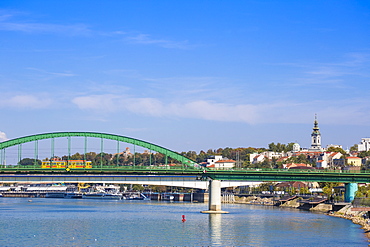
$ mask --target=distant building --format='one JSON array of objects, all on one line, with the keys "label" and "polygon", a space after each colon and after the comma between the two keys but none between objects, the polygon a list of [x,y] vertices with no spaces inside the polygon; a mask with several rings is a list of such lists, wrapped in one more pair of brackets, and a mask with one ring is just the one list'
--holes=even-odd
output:
[{"label": "distant building", "polygon": [[299,152],[301,149],[300,145],[298,143],[294,143],[296,144],[293,144],[292,152]]},{"label": "distant building", "polygon": [[342,157],[342,153],[338,152],[323,152],[320,156],[319,160],[316,162],[316,166],[319,168],[323,168],[334,167],[334,160],[339,159]]},{"label": "distant building", "polygon": [[360,145],[359,143],[358,146],[358,151],[369,151],[370,149],[370,138],[362,138],[361,141]]},{"label": "distant building", "polygon": [[359,157],[346,157],[347,163],[347,165],[352,166],[358,166],[358,167],[362,165],[362,159]]},{"label": "distant building", "polygon": [[316,167],[321,168],[327,168],[328,166],[328,162],[325,160],[320,160],[316,162]]},{"label": "distant building", "polygon": [[206,164],[207,167],[214,167],[216,162],[222,159],[223,158],[222,155],[214,155],[216,156],[211,156],[211,157],[207,159]]},{"label": "distant building", "polygon": [[299,182],[299,181],[297,182],[282,182],[277,184],[276,187],[282,190],[288,190],[292,188],[298,189],[303,188],[308,188],[308,184],[304,182]]},{"label": "distant building", "polygon": [[125,157],[128,157],[134,155],[130,152],[130,148],[129,147],[125,147],[127,148],[123,151],[122,152],[113,154],[113,157],[117,155],[121,155]]},{"label": "distant building", "polygon": [[214,168],[219,169],[229,169],[234,167],[236,162],[235,160],[221,159],[223,160],[219,160],[215,162]]},{"label": "distant building", "polygon": [[201,164],[209,168],[224,169],[229,169],[234,167],[236,162],[235,160],[230,160],[232,159],[225,158],[220,155],[217,155],[209,157],[206,162],[202,162]]},{"label": "distant building", "polygon": [[267,160],[267,157],[261,154],[255,153],[251,154],[250,155],[250,162],[253,164],[257,164],[255,163],[263,162],[266,158]]}]

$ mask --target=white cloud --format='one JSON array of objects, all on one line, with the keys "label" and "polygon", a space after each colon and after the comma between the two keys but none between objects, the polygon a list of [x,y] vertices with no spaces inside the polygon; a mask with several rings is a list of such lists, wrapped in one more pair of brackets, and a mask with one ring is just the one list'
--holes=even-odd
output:
[{"label": "white cloud", "polygon": [[233,122],[241,122],[254,123],[256,116],[255,111],[257,107],[252,105],[230,105],[201,100],[184,103],[177,103],[175,102],[167,104],[155,98],[140,98],[122,97],[115,95],[94,95],[90,96],[76,97],[71,101],[81,109],[86,110],[92,110],[108,112],[117,111],[126,111],[142,115],[159,117],[163,116],[170,117],[176,117],[202,119],[209,120]]},{"label": "white cloud", "polygon": [[0,107],[5,107],[24,108],[45,108],[49,106],[50,106],[52,101],[48,98],[37,97],[33,95],[15,95],[17,96],[7,97],[3,97],[0,101]]},{"label": "white cloud", "polygon": [[72,99],[72,103],[76,104],[80,109],[87,110],[110,111],[109,112],[113,111],[117,111],[116,110],[118,106],[116,103],[119,98],[119,96],[112,95],[106,94],[108,95],[98,95],[86,96],[76,97]]},{"label": "white cloud", "polygon": [[8,139],[5,133],[1,131],[0,132],[0,142],[7,141]]},{"label": "white cloud", "polygon": [[47,33],[52,33],[72,35],[87,35],[91,33],[91,31],[86,25],[82,24],[65,25],[51,24],[38,23],[16,22],[8,22],[0,21],[0,30],[9,31],[16,31],[28,33],[38,33],[42,32]]},{"label": "white cloud", "polygon": [[176,41],[161,39],[155,39],[151,38],[151,36],[147,34],[136,34],[138,35],[126,37],[126,40],[131,43],[137,44],[152,45],[157,45],[161,47],[167,48],[182,49],[188,49],[191,47],[190,46],[187,41],[178,42]]},{"label": "white cloud", "polygon": [[203,100],[193,100],[185,102],[174,102],[166,103],[158,99],[152,98],[138,98],[114,95],[93,95],[89,96],[77,97],[71,101],[81,109],[110,113],[123,112],[128,112],[140,115],[158,117],[166,117],[170,118],[177,117],[189,119],[201,119],[210,121],[229,122],[240,122],[249,124],[266,123],[306,123],[312,120],[315,113],[319,114],[321,122],[335,124],[357,124],[359,125],[370,124],[370,117],[366,114],[369,110],[370,102],[354,102],[353,100],[339,101],[320,101],[300,102],[288,101],[275,103],[257,104],[229,104]]},{"label": "white cloud", "polygon": [[26,69],[31,70],[39,72],[43,74],[55,76],[53,77],[71,77],[76,76],[76,75],[70,72],[50,72],[43,70],[35,68],[28,68]]}]

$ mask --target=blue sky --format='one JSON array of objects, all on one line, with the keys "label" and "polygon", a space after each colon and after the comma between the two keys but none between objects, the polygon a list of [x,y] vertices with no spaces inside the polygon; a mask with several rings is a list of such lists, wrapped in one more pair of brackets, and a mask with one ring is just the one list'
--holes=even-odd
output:
[{"label": "blue sky", "polygon": [[361,137],[370,137],[370,3],[366,1],[91,1],[6,1],[0,1],[0,137],[9,139],[39,133],[59,131],[93,131],[117,134],[145,140],[177,151],[204,150],[226,147],[265,147],[272,142],[297,142],[308,148],[315,114],[317,114],[324,145],[339,144],[346,148],[360,142]]}]

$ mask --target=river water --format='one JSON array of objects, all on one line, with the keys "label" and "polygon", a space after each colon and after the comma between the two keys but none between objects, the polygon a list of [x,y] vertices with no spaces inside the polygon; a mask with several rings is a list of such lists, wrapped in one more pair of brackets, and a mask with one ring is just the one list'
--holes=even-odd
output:
[{"label": "river water", "polygon": [[[215,215],[201,214],[200,210],[207,210],[207,204],[196,203],[142,201],[113,201],[74,199],[31,198],[6,198],[0,198],[0,246],[367,246],[368,242],[361,228],[348,220],[324,215],[291,209],[282,209],[275,207],[257,206],[241,204],[223,204],[222,208],[231,214]],[[185,215],[186,221],[182,223],[182,215]]]}]

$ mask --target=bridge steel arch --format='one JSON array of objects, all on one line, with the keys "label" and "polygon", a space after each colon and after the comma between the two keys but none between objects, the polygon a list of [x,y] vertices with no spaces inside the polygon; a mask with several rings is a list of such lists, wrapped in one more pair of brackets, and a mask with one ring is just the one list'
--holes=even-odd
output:
[{"label": "bridge steel arch", "polygon": [[146,148],[153,151],[161,153],[178,161],[185,165],[198,168],[199,166],[196,162],[178,153],[163,147],[157,145],[152,143],[129,137],[112,134],[105,133],[91,132],[55,132],[51,133],[45,133],[32,135],[18,138],[9,140],[8,141],[0,142],[0,150],[13,146],[19,145],[24,143],[36,141],[46,139],[58,138],[63,137],[87,137],[107,139],[128,143]]}]

